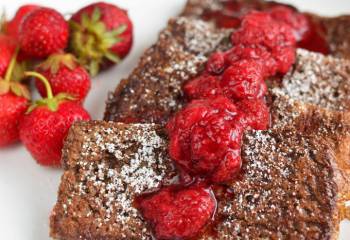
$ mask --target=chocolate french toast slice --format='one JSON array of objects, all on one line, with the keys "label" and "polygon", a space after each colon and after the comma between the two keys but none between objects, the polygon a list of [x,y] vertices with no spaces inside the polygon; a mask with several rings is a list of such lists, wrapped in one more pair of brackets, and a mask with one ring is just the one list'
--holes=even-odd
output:
[{"label": "chocolate french toast slice", "polygon": [[162,128],[156,125],[150,124],[139,124],[129,125],[118,123],[111,123],[92,121],[77,123],[71,128],[63,150],[63,164],[65,169],[59,189],[57,203],[53,210],[50,221],[51,231],[50,235],[55,239],[73,240],[80,239],[150,239],[150,232],[138,212],[133,205],[133,197],[137,194],[160,187],[161,183],[172,180],[176,173],[167,154],[167,139]]},{"label": "chocolate french toast slice", "polygon": [[215,28],[213,24],[198,20],[190,20],[186,18],[178,18],[170,21],[166,29],[160,33],[159,39],[157,43],[145,52],[138,65],[130,76],[126,79],[123,79],[113,94],[111,94],[107,102],[107,106],[104,119],[108,121],[139,122],[144,122],[165,123],[171,115],[183,106],[184,100],[183,94],[181,89],[184,82],[194,77],[202,70],[203,66],[207,59],[206,56],[219,48],[224,49],[229,43],[228,39],[229,34],[229,30],[219,30]]},{"label": "chocolate french toast slice", "polygon": [[[246,133],[242,146],[243,167],[237,180],[224,191],[216,190],[218,205],[215,222],[209,232],[204,234],[200,239],[258,239],[262,238],[273,239],[335,239],[338,231],[338,225],[344,211],[342,207],[350,192],[348,188],[350,176],[349,172],[340,161],[350,154],[350,149],[344,150],[340,143],[349,143],[350,138],[346,119],[341,119],[329,113],[329,117],[338,124],[336,129],[337,141],[328,135],[319,136],[320,128],[315,128],[305,133],[304,129],[275,129],[268,131],[254,131]],[[156,190],[159,186],[171,183],[176,177],[176,172],[167,154],[167,137],[158,125],[148,124],[128,124],[94,121],[85,123],[78,123],[73,126],[66,142],[63,157],[65,171],[62,177],[57,202],[51,215],[51,236],[56,239],[66,240],[75,239],[151,239],[151,230],[133,205],[134,199],[139,194]],[[325,116],[320,115],[316,122]]]}]

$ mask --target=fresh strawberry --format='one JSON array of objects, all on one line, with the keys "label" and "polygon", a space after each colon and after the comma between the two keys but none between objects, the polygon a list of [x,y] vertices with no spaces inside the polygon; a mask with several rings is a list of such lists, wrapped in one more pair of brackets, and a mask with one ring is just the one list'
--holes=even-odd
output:
[{"label": "fresh strawberry", "polygon": [[13,40],[11,37],[3,35],[0,35],[0,77],[2,77],[4,76],[9,65],[12,57],[15,51],[15,44],[13,44]]},{"label": "fresh strawberry", "polygon": [[77,56],[79,60],[90,72],[93,75],[97,74],[101,67],[105,67],[111,65],[111,63],[117,63],[128,54],[132,45],[133,37],[133,26],[128,16],[126,11],[114,5],[101,2],[89,5],[83,8],[73,15],[70,22],[71,32],[71,38],[70,47],[73,53]]},{"label": "fresh strawberry", "polygon": [[36,58],[44,58],[63,49],[67,46],[69,31],[68,25],[63,16],[54,9],[46,8],[40,8],[33,11],[28,15],[26,17],[20,27],[19,34],[19,41],[21,49],[24,53],[31,57]]},{"label": "fresh strawberry", "polygon": [[140,209],[145,219],[149,221],[153,228],[156,239],[191,239],[203,230],[210,221],[215,211],[216,201],[210,189],[207,189],[201,186],[192,186],[190,187],[182,188],[170,187],[161,189],[160,191],[140,199]]},{"label": "fresh strawberry", "polygon": [[13,81],[12,76],[13,70],[15,65],[17,54],[15,53],[12,58],[6,72],[5,78],[3,79],[0,78],[0,147],[5,146],[11,144],[15,142],[19,139],[19,133],[18,126],[19,120],[26,111],[28,107],[29,92],[26,87],[17,82]]},{"label": "fresh strawberry", "polygon": [[74,101],[70,95],[63,93],[53,96],[51,87],[47,79],[41,74],[34,72],[26,72],[26,76],[31,76],[40,79],[44,84],[46,88],[48,97],[37,101],[32,105],[22,119],[19,126],[20,132],[20,139],[37,162],[42,165],[47,166],[59,166],[64,139],[66,138],[69,129],[74,122],[82,120],[89,120],[90,116],[87,112],[81,105]]},{"label": "fresh strawberry", "polygon": [[[73,95],[79,102],[83,102],[89,91],[91,86],[91,82],[90,77],[88,73],[77,61],[73,55],[69,54],[54,54],[49,57],[45,62],[38,66],[36,71],[45,76],[48,80],[51,86],[54,95],[64,92]],[[36,85],[42,97],[46,97],[46,90],[44,84],[40,80],[36,79]]]},{"label": "fresh strawberry", "polygon": [[16,13],[13,19],[12,19],[6,23],[6,33],[11,36],[14,37],[18,37],[19,33],[20,26],[24,20],[30,13],[39,8],[41,7],[37,5],[27,4],[29,5],[24,5],[19,8]]}]

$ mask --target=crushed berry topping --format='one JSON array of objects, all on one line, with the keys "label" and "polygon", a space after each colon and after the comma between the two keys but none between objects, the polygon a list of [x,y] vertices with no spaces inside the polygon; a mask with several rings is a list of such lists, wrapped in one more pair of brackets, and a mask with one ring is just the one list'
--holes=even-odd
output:
[{"label": "crushed berry topping", "polygon": [[260,45],[265,47],[271,50],[279,46],[292,46],[292,47],[296,45],[296,40],[293,33],[292,28],[283,22],[279,22],[273,19],[269,13],[265,12],[255,12],[255,11],[246,15],[243,19],[241,28],[236,31],[232,34],[232,41],[233,45],[239,44],[250,45]]},{"label": "crushed berry topping", "polygon": [[193,237],[200,233],[210,221],[214,213],[216,206],[216,201],[210,189],[199,186],[195,186],[191,187],[183,187],[177,188],[173,187],[163,188],[158,192],[147,197],[143,197],[139,202],[139,207],[145,219],[149,221],[153,227],[155,236],[158,239],[185,239]]},{"label": "crushed berry topping", "polygon": [[[267,12],[250,12],[242,18],[241,27],[232,34],[233,47],[225,52],[218,52],[211,55],[207,62],[203,73],[185,84],[183,89],[189,103],[172,118],[166,126],[169,137],[169,154],[179,168],[180,173],[180,187],[167,187],[141,199],[140,208],[145,219],[149,221],[153,227],[156,239],[187,239],[198,235],[209,222],[215,210],[215,199],[209,190],[197,184],[198,179],[213,187],[217,185],[234,181],[242,165],[241,152],[242,137],[245,129],[267,130],[270,122],[269,109],[264,100],[267,90],[265,79],[280,74],[286,74],[295,61],[296,42],[304,40],[310,31],[307,20],[304,15],[286,7],[273,7]],[[229,23],[235,25],[235,21]]]},{"label": "crushed berry topping", "polygon": [[290,26],[296,39],[298,47],[313,51],[322,53],[326,55],[330,53],[329,45],[326,39],[325,33],[326,31],[319,20],[313,18],[311,15],[298,12],[297,10],[287,5],[273,2],[268,3],[266,2],[263,6],[257,2],[252,1],[252,2],[223,1],[223,10],[207,10],[202,13],[202,18],[206,20],[214,20],[217,26],[223,28],[239,28],[244,15],[254,10],[265,10],[270,12],[273,19],[280,21]]},{"label": "crushed berry topping", "polygon": [[208,60],[206,66],[206,71],[211,74],[215,75],[219,75],[220,74],[224,71],[225,67],[225,58],[223,53],[219,53],[219,52],[211,55]]},{"label": "crushed berry topping", "polygon": [[270,14],[272,18],[279,22],[282,22],[286,24],[291,27],[295,38],[297,42],[298,42],[305,38],[309,30],[309,24],[306,16],[302,14],[291,8],[284,6],[275,6],[270,9]]},{"label": "crushed berry topping", "polygon": [[212,98],[223,95],[223,91],[220,85],[220,78],[216,76],[204,75],[200,75],[200,76],[188,82],[183,88],[184,91],[186,95],[189,99],[203,99]]},{"label": "crushed berry topping", "polygon": [[250,46],[239,44],[228,50],[225,54],[225,61],[226,65],[231,65],[240,60],[253,60],[260,61],[262,66],[264,67],[264,77],[268,76],[272,76],[276,74],[277,72],[277,65],[276,61],[273,57],[272,53],[265,47],[260,45],[252,45]]},{"label": "crushed berry topping", "polygon": [[[231,152],[240,149],[240,144],[243,131],[243,127],[239,121],[239,112],[235,105],[227,98],[221,96],[214,99],[202,100],[194,100],[175,116],[167,125],[170,138],[169,151],[170,155],[175,162],[188,172],[196,176],[210,176],[226,157],[230,160]],[[238,168],[227,174],[232,177],[239,168],[240,164],[235,164]]]},{"label": "crushed berry topping", "polygon": [[241,60],[235,62],[228,68],[224,71],[220,84],[226,96],[232,99],[239,100],[249,98],[247,99],[258,98],[263,97],[266,93],[261,91],[261,86],[264,81],[263,74],[263,67],[261,61],[251,60]]},{"label": "crushed berry topping", "polygon": [[246,99],[236,103],[238,108],[242,113],[242,118],[240,119],[242,124],[243,125],[249,128],[256,130],[267,130],[269,126],[270,120],[270,116],[269,109],[266,104],[262,99],[256,99],[248,100],[250,99]]}]

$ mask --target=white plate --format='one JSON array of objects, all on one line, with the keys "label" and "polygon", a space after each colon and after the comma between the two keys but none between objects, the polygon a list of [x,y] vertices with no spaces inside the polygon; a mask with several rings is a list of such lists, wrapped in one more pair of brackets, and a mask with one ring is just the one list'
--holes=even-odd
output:
[{"label": "white plate", "polygon": [[[24,147],[19,144],[7,149],[0,150],[0,239],[13,240],[40,240],[49,239],[48,234],[49,229],[48,222],[48,217],[55,200],[60,177],[63,171],[42,167],[36,164]],[[101,119],[103,115],[107,93],[114,89],[120,79],[128,75],[137,63],[140,56],[146,48],[156,41],[158,32],[163,28],[170,17],[178,15],[186,1],[184,0],[116,0],[108,2],[113,2],[127,9],[134,23],[135,29],[135,41],[131,54],[118,66],[100,75],[93,80],[92,90],[87,99],[86,106],[94,119]],[[294,4],[302,10],[312,11],[325,15],[335,15],[343,13],[350,13],[350,0],[295,0],[293,1],[286,1]],[[69,14],[94,1],[74,0],[51,1],[47,0],[35,0],[36,3],[52,7],[63,13]],[[20,5],[28,2],[28,0],[14,0],[8,1],[0,0],[0,9],[5,8],[8,15],[12,15]],[[344,222],[341,226],[341,240],[350,239],[350,223]]]}]

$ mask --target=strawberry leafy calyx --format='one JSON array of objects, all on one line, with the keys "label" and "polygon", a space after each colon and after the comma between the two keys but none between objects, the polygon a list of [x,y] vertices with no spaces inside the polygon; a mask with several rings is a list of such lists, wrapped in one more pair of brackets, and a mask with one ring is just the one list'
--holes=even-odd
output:
[{"label": "strawberry leafy calyx", "polygon": [[30,93],[27,87],[24,85],[18,82],[11,81],[9,82],[4,80],[0,80],[0,95],[2,95],[6,94],[10,92],[16,95],[16,96],[23,97],[29,100],[31,98]]},{"label": "strawberry leafy calyx", "polygon": [[75,69],[77,66],[77,60],[74,55],[65,53],[58,53],[50,56],[49,58],[39,65],[39,69],[40,68],[44,70],[50,70],[52,74],[56,74],[61,66],[63,65],[64,66],[71,70]]},{"label": "strawberry leafy calyx", "polygon": [[116,29],[109,31],[101,18],[101,12],[99,8],[95,7],[90,17],[87,13],[82,13],[80,23],[73,20],[70,21],[70,26],[72,31],[71,44],[70,48],[78,57],[79,62],[89,70],[91,75],[95,76],[99,72],[99,68],[103,60],[107,59],[115,63],[120,62],[120,57],[111,51],[110,50],[114,45],[122,41],[120,35],[126,31],[127,27],[126,25],[121,25]]},{"label": "strawberry leafy calyx", "polygon": [[16,80],[14,79],[15,75],[19,75],[16,72],[17,58],[17,54],[18,56],[19,49],[17,48],[14,53],[12,57],[9,65],[6,71],[6,73],[4,79],[0,79],[0,95],[2,95],[6,94],[10,92],[17,96],[27,98],[25,99],[30,99],[30,93],[27,87]]},{"label": "strawberry leafy calyx", "polygon": [[39,107],[43,107],[46,106],[50,111],[55,112],[58,110],[60,104],[67,101],[74,101],[75,99],[73,96],[65,93],[61,93],[51,98],[46,98],[40,99],[36,101],[28,108],[27,113],[27,114],[32,112],[35,109]]},{"label": "strawberry leafy calyx", "polygon": [[52,89],[49,82],[42,74],[35,72],[25,72],[25,76],[30,77],[34,77],[41,81],[44,85],[46,89],[47,94],[47,98],[40,99],[36,101],[28,108],[27,113],[27,114],[31,112],[36,108],[46,106],[50,111],[54,112],[58,110],[59,106],[62,102],[69,101],[73,101],[77,99],[73,96],[69,94],[65,93],[60,93],[54,96],[53,97]]}]

